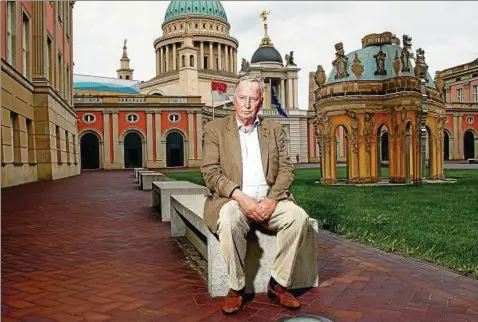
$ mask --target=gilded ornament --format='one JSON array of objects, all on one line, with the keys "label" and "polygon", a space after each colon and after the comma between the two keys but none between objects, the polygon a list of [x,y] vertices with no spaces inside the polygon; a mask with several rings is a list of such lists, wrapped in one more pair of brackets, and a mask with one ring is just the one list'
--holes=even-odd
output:
[{"label": "gilded ornament", "polygon": [[330,120],[329,116],[324,112],[319,114],[318,114],[315,120],[314,121],[314,125],[316,129],[319,145],[319,147],[323,150],[324,154],[328,153],[329,148],[330,132],[331,127]]},{"label": "gilded ornament", "polygon": [[394,71],[397,76],[399,74],[401,65],[400,60],[398,53],[398,49],[396,52],[394,61],[393,66]]},{"label": "gilded ornament", "polygon": [[357,76],[355,77],[360,78],[364,70],[364,69],[363,65],[362,65],[357,53],[355,53],[355,57],[354,58],[352,68],[352,72]]},{"label": "gilded ornament", "polygon": [[367,153],[370,153],[371,149],[371,143],[373,135],[374,119],[374,114],[370,112],[366,112],[365,114],[364,121],[364,132],[363,134],[365,138],[365,149]]},{"label": "gilded ornament", "polygon": [[317,85],[319,88],[323,86],[325,84],[326,78],[325,72],[322,66],[320,65],[318,65],[314,76],[314,80]]},{"label": "gilded ornament", "polygon": [[358,136],[359,132],[358,125],[358,119],[356,114],[355,111],[350,110],[346,108],[345,113],[351,120],[351,139],[352,151],[356,156],[358,153]]}]

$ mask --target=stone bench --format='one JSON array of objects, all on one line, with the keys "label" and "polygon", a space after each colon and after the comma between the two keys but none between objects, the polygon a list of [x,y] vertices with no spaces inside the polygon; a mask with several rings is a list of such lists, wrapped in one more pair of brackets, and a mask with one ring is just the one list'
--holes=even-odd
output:
[{"label": "stone bench", "polygon": [[138,171],[138,176],[136,182],[140,184],[141,186],[142,184],[142,174],[145,173],[156,173],[156,171],[148,170],[142,170]]},{"label": "stone bench", "polygon": [[170,221],[170,196],[174,194],[175,195],[192,195],[197,194],[204,195],[208,193],[207,187],[195,184],[191,182],[187,181],[156,181],[152,183],[152,206],[157,208],[159,216],[157,217],[162,221]]},{"label": "stone bench", "polygon": [[138,178],[139,174],[139,171],[142,170],[148,170],[144,168],[134,168],[133,171],[133,177]]},{"label": "stone bench", "polygon": [[148,191],[152,190],[152,183],[155,181],[166,181],[169,179],[168,178],[165,174],[157,172],[141,172],[139,181],[143,191]]},{"label": "stone bench", "polygon": [[[219,241],[216,235],[211,233],[203,221],[203,214],[205,195],[171,195],[171,233],[173,237],[185,236],[195,247],[208,263],[208,291],[212,297],[225,296],[228,290],[228,277],[226,263],[221,251]],[[251,229],[248,236],[247,252],[245,261],[246,273],[246,293],[264,293],[269,280],[272,266],[275,257],[276,243],[276,235],[266,231]],[[289,287],[292,289],[318,287],[318,224],[317,220],[310,218],[308,231],[306,239],[298,255],[293,276],[293,284]]]}]

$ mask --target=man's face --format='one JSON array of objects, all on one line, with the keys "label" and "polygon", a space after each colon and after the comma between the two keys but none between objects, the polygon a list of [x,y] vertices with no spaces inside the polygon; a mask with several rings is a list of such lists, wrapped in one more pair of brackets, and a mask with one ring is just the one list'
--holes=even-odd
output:
[{"label": "man's face", "polygon": [[261,95],[259,84],[255,82],[247,81],[242,81],[236,89],[234,100],[236,115],[240,121],[241,121],[246,125],[252,124],[262,104]]}]

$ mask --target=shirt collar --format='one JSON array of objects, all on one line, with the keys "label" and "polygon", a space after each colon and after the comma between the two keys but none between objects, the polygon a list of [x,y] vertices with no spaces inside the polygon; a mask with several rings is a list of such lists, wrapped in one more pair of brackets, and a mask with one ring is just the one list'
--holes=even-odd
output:
[{"label": "shirt collar", "polygon": [[259,117],[256,115],[255,119],[252,125],[247,127],[241,124],[240,122],[236,117],[236,122],[239,130],[245,133],[247,133],[252,132],[255,127],[260,123]]}]

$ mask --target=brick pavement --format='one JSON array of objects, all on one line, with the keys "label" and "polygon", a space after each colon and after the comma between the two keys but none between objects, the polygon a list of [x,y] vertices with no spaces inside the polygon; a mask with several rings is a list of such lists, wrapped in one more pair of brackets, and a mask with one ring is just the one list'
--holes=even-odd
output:
[{"label": "brick pavement", "polygon": [[[76,177],[52,182],[39,182],[2,190],[2,321],[213,321],[230,320],[220,312],[221,300],[208,297],[206,284],[198,272],[186,264],[181,248],[170,236],[169,223],[154,222],[150,204],[150,193],[141,191],[130,176],[130,172],[111,171],[107,172],[88,172]],[[474,280],[412,260],[378,251],[346,240],[323,231],[320,235],[320,286],[299,296],[304,306],[299,312],[288,311],[270,303],[265,294],[259,294],[233,319],[259,321],[274,320],[287,315],[309,314],[325,316],[335,321],[478,321],[478,281]]]}]

